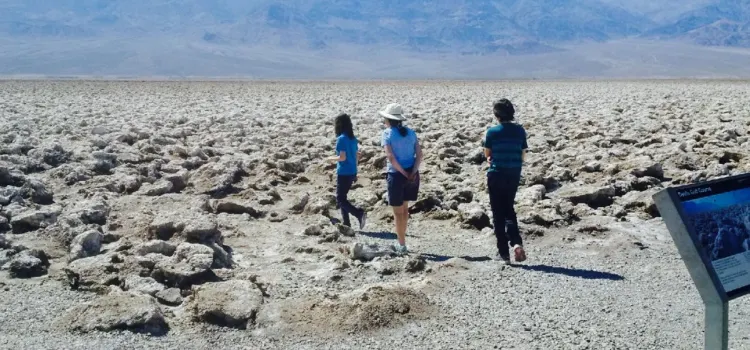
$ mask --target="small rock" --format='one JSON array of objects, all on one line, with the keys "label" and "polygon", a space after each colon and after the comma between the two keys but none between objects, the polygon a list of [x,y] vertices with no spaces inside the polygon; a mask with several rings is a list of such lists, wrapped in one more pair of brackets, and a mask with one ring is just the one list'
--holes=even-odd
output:
[{"label": "small rock", "polygon": [[182,304],[183,300],[180,290],[176,288],[170,288],[160,291],[155,294],[156,299],[161,303],[165,305],[172,306],[178,306]]},{"label": "small rock", "polygon": [[101,232],[94,230],[90,230],[79,235],[74,238],[71,244],[70,257],[70,261],[97,255],[100,251],[103,239],[103,235]]},{"label": "small rock", "polygon": [[408,272],[413,273],[419,272],[424,270],[426,266],[426,262],[424,258],[420,256],[412,256],[407,262],[404,268],[404,270]]},{"label": "small rock", "polygon": [[303,232],[304,235],[309,236],[321,236],[323,232],[323,228],[319,225],[314,225],[307,227]]},{"label": "small rock", "polygon": [[336,227],[338,229],[338,233],[344,236],[349,237],[353,237],[356,235],[356,231],[352,228],[341,224],[337,224]]},{"label": "small rock", "polygon": [[49,259],[45,252],[40,250],[24,250],[19,253],[14,255],[9,263],[9,273],[11,278],[27,278],[38,277],[47,274],[48,267],[50,266]]},{"label": "small rock", "polygon": [[308,204],[310,199],[310,193],[306,193],[301,196],[295,199],[290,209],[293,213],[299,214],[303,212]]}]

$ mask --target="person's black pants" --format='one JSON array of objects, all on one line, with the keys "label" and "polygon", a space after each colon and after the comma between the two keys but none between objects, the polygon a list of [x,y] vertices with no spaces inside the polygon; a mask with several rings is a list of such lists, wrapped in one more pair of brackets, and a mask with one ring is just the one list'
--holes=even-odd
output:
[{"label": "person's black pants", "polygon": [[514,203],[520,180],[520,171],[516,170],[509,170],[501,172],[492,172],[488,173],[488,186],[490,201],[493,217],[494,232],[497,239],[497,247],[499,254],[503,257],[510,257],[509,246],[522,245],[522,239],[519,231],[516,213],[514,209]]},{"label": "person's black pants", "polygon": [[359,220],[362,216],[364,212],[363,210],[356,207],[348,201],[348,194],[356,178],[354,175],[338,175],[337,180],[336,199],[341,211],[343,224],[347,226],[351,226],[349,218],[349,214],[353,215]]}]

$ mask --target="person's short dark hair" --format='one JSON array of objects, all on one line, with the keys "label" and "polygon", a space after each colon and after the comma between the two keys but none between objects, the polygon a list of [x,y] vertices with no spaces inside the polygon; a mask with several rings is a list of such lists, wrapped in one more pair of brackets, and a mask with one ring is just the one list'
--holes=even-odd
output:
[{"label": "person's short dark hair", "polygon": [[493,112],[496,118],[497,118],[501,121],[510,121],[514,120],[515,109],[511,102],[507,99],[503,98],[493,103]]}]

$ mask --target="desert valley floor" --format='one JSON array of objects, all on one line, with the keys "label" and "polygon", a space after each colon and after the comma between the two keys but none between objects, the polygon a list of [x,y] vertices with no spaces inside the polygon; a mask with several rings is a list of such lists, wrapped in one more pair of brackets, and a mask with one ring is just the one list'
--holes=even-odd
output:
[{"label": "desert valley floor", "polygon": [[[703,304],[650,197],[665,187],[750,172],[750,81],[359,82],[184,82],[2,81],[0,91],[0,349],[699,349],[703,340]],[[519,122],[528,130],[530,151],[516,205],[529,260],[511,267],[489,259],[495,254],[480,141],[493,122],[491,102],[503,96],[515,103]],[[376,112],[391,101],[403,105],[425,151],[420,199],[412,205],[407,242],[412,253],[404,257],[391,256],[386,248],[394,241],[392,216],[384,201],[384,155],[379,145],[383,122]],[[335,171],[323,158],[334,154],[333,117],[340,112],[351,113],[363,154],[358,181],[350,197],[370,213],[365,230],[351,230],[336,224]],[[730,303],[730,348],[750,349],[750,301],[743,299]]]}]

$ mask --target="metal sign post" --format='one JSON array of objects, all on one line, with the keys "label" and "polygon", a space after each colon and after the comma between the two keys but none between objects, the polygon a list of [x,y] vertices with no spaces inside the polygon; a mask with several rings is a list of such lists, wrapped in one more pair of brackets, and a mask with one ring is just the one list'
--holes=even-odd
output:
[{"label": "metal sign post", "polygon": [[654,201],[701,296],[705,307],[705,350],[728,350],[728,302],[750,293],[750,173],[703,183],[670,188],[664,190],[654,195]]}]

